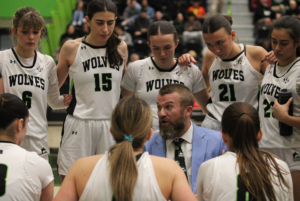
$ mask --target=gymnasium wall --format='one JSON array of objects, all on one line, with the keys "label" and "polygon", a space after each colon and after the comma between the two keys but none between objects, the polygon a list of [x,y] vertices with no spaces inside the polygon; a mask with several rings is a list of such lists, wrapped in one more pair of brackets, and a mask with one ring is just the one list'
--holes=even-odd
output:
[{"label": "gymnasium wall", "polygon": [[46,18],[49,17],[51,17],[51,11],[54,10],[58,10],[57,1],[53,0],[1,0],[0,7],[0,18],[11,18],[18,8],[22,7],[27,6],[33,7],[40,11],[41,15]]}]

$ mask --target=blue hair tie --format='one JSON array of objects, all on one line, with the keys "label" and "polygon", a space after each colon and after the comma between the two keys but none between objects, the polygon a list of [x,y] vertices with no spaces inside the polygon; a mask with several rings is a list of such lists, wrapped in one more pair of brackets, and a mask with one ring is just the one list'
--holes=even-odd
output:
[{"label": "blue hair tie", "polygon": [[125,134],[123,141],[127,141],[126,140],[130,142],[132,144],[134,137],[133,139],[132,135],[129,135]]}]

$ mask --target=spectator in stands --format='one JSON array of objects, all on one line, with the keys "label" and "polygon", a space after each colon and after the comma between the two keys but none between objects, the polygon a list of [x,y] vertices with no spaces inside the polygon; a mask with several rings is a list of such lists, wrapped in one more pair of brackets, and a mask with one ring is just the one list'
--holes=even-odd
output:
[{"label": "spectator in stands", "polygon": [[177,0],[173,3],[175,4],[174,7],[174,11],[172,12],[173,16],[172,14],[172,19],[175,19],[177,17],[178,13],[183,13],[181,14],[185,16],[186,14],[187,6],[187,2],[184,0]]},{"label": "spectator in stands", "polygon": [[286,12],[286,5],[288,5],[288,1],[290,0],[271,0],[271,9],[275,12],[281,15],[285,14]]},{"label": "spectator in stands", "polygon": [[184,30],[184,18],[182,13],[178,13],[176,18],[173,22],[174,27],[175,26],[178,36],[181,38],[180,36],[181,36]]},{"label": "spectator in stands", "polygon": [[158,10],[158,11],[155,12],[155,16],[152,22],[160,21],[163,20],[163,16],[162,12]]},{"label": "spectator in stands", "polygon": [[[260,1],[261,0],[249,0],[248,4],[249,2],[249,10],[252,12],[254,12],[256,9]],[[267,0],[267,4],[270,8],[271,6],[271,0]]]},{"label": "spectator in stands", "polygon": [[128,52],[127,59],[129,54],[130,55],[132,52],[134,48],[134,46],[131,34],[126,31],[124,31],[124,28],[120,25],[116,25],[115,28],[116,33],[117,33],[119,38],[124,41],[126,42],[128,50]]},{"label": "spectator in stands", "polygon": [[122,26],[128,25],[130,26],[134,23],[135,19],[139,16],[139,13],[141,9],[141,7],[137,2],[136,0],[130,0],[130,2],[129,4],[125,9],[123,13],[123,17],[124,21],[122,22]]},{"label": "spectator in stands", "polygon": [[75,32],[75,28],[74,25],[70,24],[68,26],[67,24],[66,31],[65,33],[61,35],[60,40],[60,44],[61,44],[63,40],[72,40],[78,38],[78,36]]},{"label": "spectator in stands", "polygon": [[190,6],[187,10],[187,12],[193,12],[197,20],[198,19],[205,19],[206,15],[206,12],[204,7],[202,6],[200,6],[199,1],[200,0],[193,0],[192,2],[192,6]]},{"label": "spectator in stands", "polygon": [[139,17],[135,19],[134,26],[135,31],[134,34],[134,38],[142,38],[146,39],[147,38],[147,34],[148,28],[150,25],[150,21],[147,17],[147,12],[145,8],[142,8],[141,12]]},{"label": "spectator in stands", "polygon": [[271,49],[269,33],[272,27],[273,23],[276,18],[276,14],[271,8],[268,4],[268,0],[259,0],[258,6],[254,12],[254,17],[255,33],[254,31],[255,39],[255,44],[263,47],[268,51],[272,50]]},{"label": "spectator in stands", "polygon": [[289,2],[289,6],[286,6],[286,15],[287,15],[297,16],[299,19],[300,15],[300,10],[298,6],[297,7],[297,2],[294,0],[290,0]]},{"label": "spectator in stands", "polygon": [[127,46],[133,46],[132,36],[128,32],[124,31],[122,26],[120,25],[116,25],[115,27],[115,31],[117,32],[120,39],[126,42]]},{"label": "spectator in stands", "polygon": [[223,2],[224,4],[223,0],[211,0],[210,10],[210,14],[213,15],[219,13],[221,13],[223,9]]},{"label": "spectator in stands", "polygon": [[188,20],[184,23],[184,31],[182,35],[183,44],[186,46],[189,40],[193,39],[197,41],[198,43],[198,48],[192,48],[198,52],[202,52],[200,48],[202,47],[201,42],[202,34],[201,29],[201,25],[200,21],[196,20],[193,12],[188,12],[187,17]]},{"label": "spectator in stands", "polygon": [[172,16],[173,16],[172,14],[174,11],[174,0],[148,0],[149,5],[153,7],[155,10],[156,11],[160,11],[163,15],[164,19],[169,20],[173,19]]},{"label": "spectator in stands", "polygon": [[58,63],[59,59],[59,55],[61,48],[63,45],[67,40],[71,40],[72,39],[64,38],[60,41],[60,46],[56,48],[55,53],[54,51],[53,57],[56,63]]},{"label": "spectator in stands", "polygon": [[152,7],[148,5],[148,0],[142,0],[141,3],[142,9],[145,9],[146,10],[148,19],[153,19],[155,15],[155,11],[153,7],[152,9]]},{"label": "spectator in stands", "polygon": [[184,31],[188,31],[191,32],[196,31],[200,31],[201,29],[201,24],[198,20],[197,21],[193,12],[188,12],[187,15],[187,20],[184,24]]},{"label": "spectator in stands", "polygon": [[134,53],[130,55],[129,59],[129,63],[127,65],[127,69],[132,66],[130,65],[135,61],[139,60],[140,58],[138,54]]},{"label": "spectator in stands", "polygon": [[84,5],[83,0],[82,2],[81,0],[76,3],[76,10],[73,12],[72,25],[77,26],[82,26],[83,23],[85,23],[84,13],[83,8],[84,10]]}]

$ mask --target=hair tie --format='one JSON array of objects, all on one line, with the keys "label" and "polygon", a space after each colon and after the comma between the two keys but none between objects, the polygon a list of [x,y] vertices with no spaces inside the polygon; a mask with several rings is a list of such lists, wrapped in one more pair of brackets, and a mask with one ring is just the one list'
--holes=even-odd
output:
[{"label": "hair tie", "polygon": [[248,115],[247,113],[243,113],[238,117],[240,117],[245,114]]},{"label": "hair tie", "polygon": [[127,141],[126,140],[130,142],[132,144],[134,137],[133,139],[132,135],[129,135],[125,134],[124,137],[123,141]]}]

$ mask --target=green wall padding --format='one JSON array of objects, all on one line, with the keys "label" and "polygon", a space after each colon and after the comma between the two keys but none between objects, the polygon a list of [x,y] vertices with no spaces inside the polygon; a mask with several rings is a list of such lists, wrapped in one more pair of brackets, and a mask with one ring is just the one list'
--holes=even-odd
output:
[{"label": "green wall padding", "polygon": [[58,10],[57,1],[53,0],[0,0],[0,18],[12,18],[17,9],[21,7],[28,6],[32,7],[40,11],[41,15],[44,17],[51,17],[51,11],[54,10]]}]

